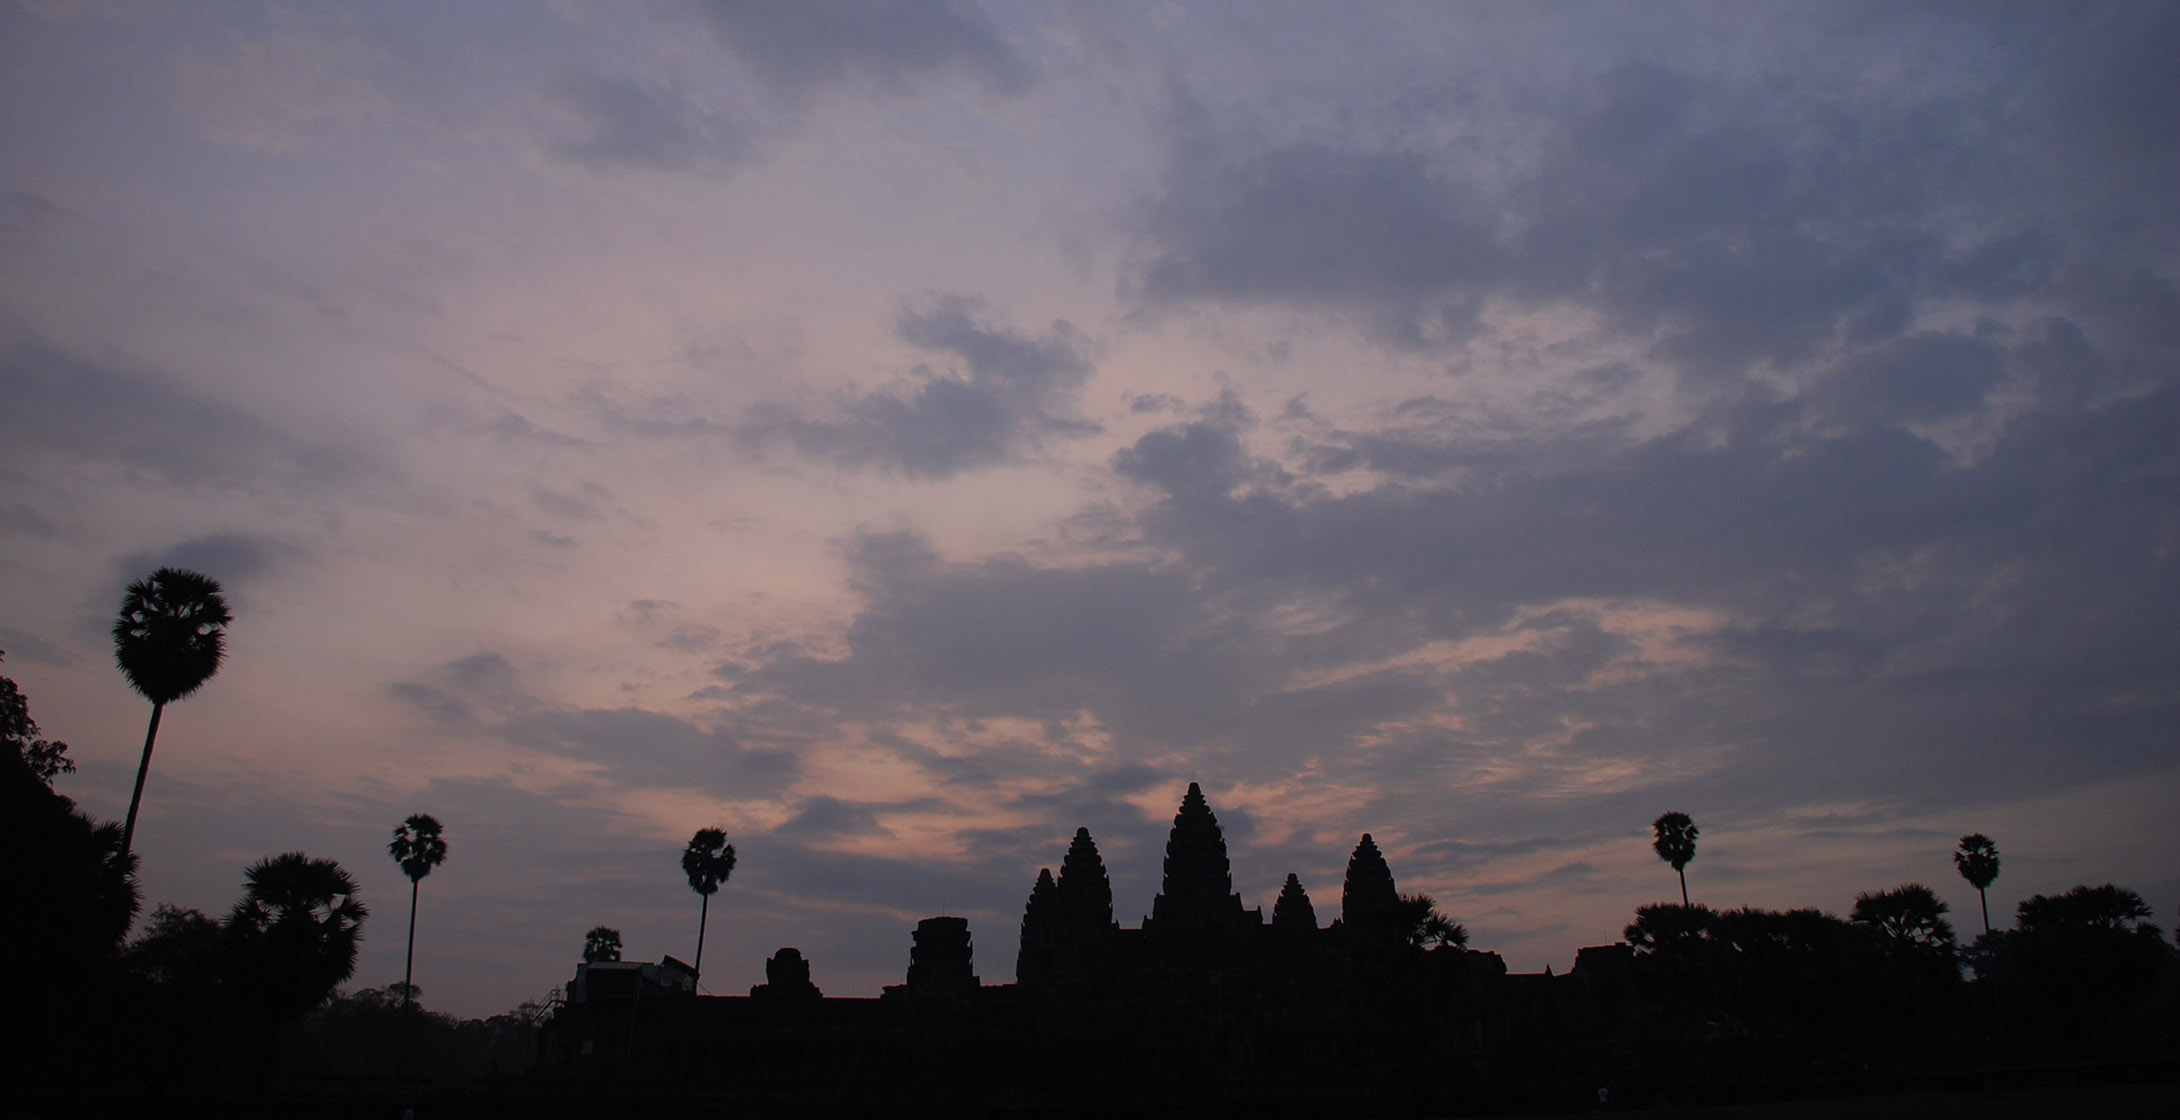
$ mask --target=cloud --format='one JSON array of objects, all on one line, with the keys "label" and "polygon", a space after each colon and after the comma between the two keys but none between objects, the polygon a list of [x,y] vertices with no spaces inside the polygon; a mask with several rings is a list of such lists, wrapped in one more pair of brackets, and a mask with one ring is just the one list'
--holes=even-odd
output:
[{"label": "cloud", "polygon": [[[1919,81],[1891,86],[1880,103],[1865,84],[1798,70],[1763,80],[1674,55],[1588,67],[1577,82],[1536,86],[1503,102],[1482,99],[1513,80],[1486,62],[1453,80],[1339,108],[1339,128],[1277,117],[1275,104],[1215,102],[1179,85],[1162,184],[1140,202],[1134,229],[1138,260],[1123,289],[1145,309],[1200,303],[1312,310],[1349,321],[1378,344],[1502,357],[1494,315],[1557,315],[1550,339],[1638,352],[1681,375],[1683,387],[1703,394],[1805,363],[1836,364],[1854,346],[1878,344],[1977,299],[2004,315],[2016,301],[2061,295],[2053,285],[2137,258],[2143,224],[2175,216],[2169,193],[2153,186],[2173,147],[2147,142],[2143,109],[2172,81],[2150,47],[2180,37],[2180,21],[2152,4],[2066,29],[2076,48],[2057,53],[2033,13],[1959,41],[1959,57],[1929,59]],[[1908,14],[1867,26],[1824,20],[1812,28],[1842,60],[1890,57],[1899,33],[1959,35],[1950,15]],[[2105,303],[2085,290],[2066,296],[2076,318]],[[2064,96],[2015,96],[2020,89],[2065,90]]]},{"label": "cloud", "polygon": [[1827,381],[1823,389],[1830,413],[1859,424],[1924,422],[1944,419],[1981,408],[1987,393],[2003,379],[2006,353],[2003,347],[1989,340],[1925,331],[1896,341],[1847,361]]},{"label": "cloud", "polygon": [[882,806],[853,803],[823,795],[806,798],[795,807],[790,817],[772,830],[772,835],[780,837],[791,836],[820,840],[837,837],[874,835],[890,838],[894,835],[876,822],[876,813]]},{"label": "cloud", "polygon": [[497,726],[494,732],[512,744],[558,754],[599,765],[617,784],[635,787],[698,790],[723,796],[760,797],[779,793],[795,777],[797,766],[792,756],[782,751],[747,747],[730,734],[706,730],[680,717],[637,708],[607,709],[552,708],[523,713]]},{"label": "cloud", "polygon": [[114,574],[122,585],[139,579],[162,567],[175,567],[199,571],[219,581],[230,597],[266,579],[291,561],[308,556],[305,550],[286,540],[265,536],[228,532],[193,537],[162,549],[132,552],[116,560]]},{"label": "cloud", "polygon": [[510,719],[535,711],[542,703],[530,694],[513,666],[504,656],[489,650],[463,657],[429,669],[422,680],[389,683],[388,694],[448,728],[471,726],[489,718]]},{"label": "cloud", "polygon": [[551,100],[569,116],[570,133],[553,141],[552,149],[560,158],[592,170],[632,169],[669,172],[727,169],[754,156],[756,138],[750,125],[723,113],[707,111],[673,85],[598,74],[575,67],[560,74],[548,87]]},{"label": "cloud", "polygon": [[881,0],[877,2],[815,1],[778,5],[757,0],[690,0],[685,5],[714,36],[776,91],[792,99],[806,98],[825,86],[861,82],[896,95],[924,77],[946,74],[963,76],[994,94],[1012,97],[1031,85],[1030,69],[980,6],[963,0]]},{"label": "cloud", "polygon": [[0,652],[21,662],[58,666],[68,665],[71,659],[66,650],[46,639],[32,634],[6,627],[0,627]]},{"label": "cloud", "polygon": [[482,730],[511,745],[594,764],[610,782],[623,787],[698,789],[749,797],[776,796],[793,781],[799,766],[790,751],[763,740],[761,733],[746,737],[724,727],[707,728],[680,716],[642,708],[584,708],[555,703],[537,695],[512,663],[496,652],[484,651],[432,668],[419,676],[424,679],[392,682],[387,687],[389,696],[448,730]]},{"label": "cloud", "polygon": [[1062,719],[1087,707],[1130,736],[1161,728],[1168,737],[1207,734],[1239,702],[1233,668],[1248,661],[1246,625],[1228,623],[1213,613],[1188,577],[1133,564],[1050,570],[1005,557],[966,564],[943,563],[916,537],[900,534],[861,536],[849,548],[854,577],[867,602],[848,629],[848,656],[837,662],[789,652],[739,680],[742,687],[767,690],[851,715],[893,719],[930,708],[969,717],[1014,716],[1038,720]]},{"label": "cloud", "polygon": [[328,488],[354,480],[379,469],[359,454],[346,448],[304,441],[236,405],[196,391],[159,372],[96,362],[20,336],[0,339],[0,431],[0,477],[34,488],[42,471],[32,457],[112,464],[171,485],[249,491]]},{"label": "cloud", "polygon": [[347,27],[314,28],[306,17],[278,10],[268,13],[266,33],[260,36],[234,34],[214,48],[184,47],[168,63],[180,104],[196,119],[207,138],[222,144],[272,150],[291,149],[335,125],[354,126],[389,113],[389,99],[380,89],[375,75],[386,67],[386,53]]},{"label": "cloud", "polygon": [[1100,429],[1074,412],[1075,393],[1092,372],[1090,341],[1066,321],[1055,321],[1040,337],[991,321],[986,305],[979,299],[940,293],[903,309],[896,324],[896,336],[911,346],[952,359],[942,371],[922,364],[892,385],[870,392],[840,396],[833,417],[811,418],[780,404],[766,404],[753,409],[741,433],[756,447],[783,437],[804,455],[852,468],[894,471],[913,478],[942,478],[973,469],[1014,461],[1033,453],[1048,439],[1080,438]]},{"label": "cloud", "polygon": [[[1420,153],[1342,150],[1315,143],[1295,144],[1237,157],[1191,138],[1180,143],[1164,192],[1148,205],[1145,233],[1154,250],[1134,283],[1144,298],[1155,303],[1205,299],[1314,303],[1336,308],[1376,308],[1382,330],[1416,335],[1435,314],[1439,333],[1466,331],[1462,294],[1502,271],[1501,252],[1479,199],[1459,182],[1438,174]],[[1456,302],[1426,307],[1441,296]]]}]

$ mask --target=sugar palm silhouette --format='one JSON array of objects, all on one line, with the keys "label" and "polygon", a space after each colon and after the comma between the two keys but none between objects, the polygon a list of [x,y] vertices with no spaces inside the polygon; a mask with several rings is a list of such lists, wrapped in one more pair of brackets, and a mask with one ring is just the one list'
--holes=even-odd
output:
[{"label": "sugar palm silhouette", "polygon": [[1989,920],[1986,890],[1998,876],[2000,868],[2000,857],[1994,841],[1981,833],[1962,836],[1953,858],[1959,873],[1978,890],[1986,934],[1991,932]]},{"label": "sugar palm silhouette", "polygon": [[1950,952],[1955,942],[1954,932],[1943,916],[1948,908],[1929,887],[1911,882],[1887,891],[1861,893],[1857,897],[1849,921],[1876,929],[1897,948]]},{"label": "sugar palm silhouette", "polygon": [[600,925],[587,932],[582,956],[585,963],[616,962],[621,959],[622,947],[622,935],[618,930]]},{"label": "sugar palm silhouette", "polygon": [[1689,905],[1684,867],[1695,858],[1699,829],[1688,814],[1669,810],[1654,821],[1654,849],[1660,859],[1670,864],[1679,876],[1684,908]]},{"label": "sugar palm silhouette", "polygon": [[682,854],[682,866],[691,888],[701,896],[699,944],[693,968],[700,978],[706,927],[708,923],[708,900],[731,875],[736,863],[736,852],[722,828],[704,828],[696,832]]},{"label": "sugar palm silhouette", "polygon": [[164,706],[192,694],[219,670],[224,654],[224,631],[232,619],[217,581],[193,570],[162,567],[145,579],[129,584],[112,630],[116,662],[134,689],[154,704],[122,837],[122,852],[133,851],[133,834]]},{"label": "sugar palm silhouette", "polygon": [[405,1066],[409,1011],[416,990],[413,985],[414,942],[420,882],[447,857],[448,846],[442,835],[442,824],[429,814],[413,814],[393,830],[393,837],[388,846],[389,853],[412,883],[412,900],[409,921],[401,1006],[402,1024],[400,1045],[397,1054],[396,1079],[400,1078]]}]

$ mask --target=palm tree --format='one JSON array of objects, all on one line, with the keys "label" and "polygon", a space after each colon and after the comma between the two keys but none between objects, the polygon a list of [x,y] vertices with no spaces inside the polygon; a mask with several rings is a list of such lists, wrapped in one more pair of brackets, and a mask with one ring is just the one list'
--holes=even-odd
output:
[{"label": "palm tree", "polygon": [[356,881],[334,860],[314,860],[300,852],[290,852],[259,861],[246,870],[244,896],[232,908],[225,927],[239,970],[238,977],[273,1017],[298,1015],[313,1008],[353,973],[362,923],[369,911],[356,896]]},{"label": "palm tree", "polygon": [[730,876],[736,864],[736,853],[732,844],[728,843],[725,830],[716,828],[703,828],[695,833],[682,854],[682,866],[691,888],[701,896],[699,945],[692,970],[700,977],[706,925],[708,921],[708,900]]},{"label": "palm tree", "polygon": [[133,851],[133,833],[164,705],[191,695],[218,671],[224,654],[224,628],[233,620],[216,580],[192,570],[161,567],[148,578],[129,584],[112,630],[116,662],[133,687],[153,705],[139,769],[123,829],[122,852]]},{"label": "palm tree", "polygon": [[449,847],[441,835],[442,825],[429,814],[414,814],[394,829],[388,848],[390,854],[413,884],[401,1005],[402,1021],[400,1043],[397,1053],[396,1081],[400,1079],[404,1069],[409,1013],[415,991],[413,984],[413,950],[420,881],[445,859]]},{"label": "palm tree", "polygon": [[1962,836],[1953,858],[1959,873],[1978,890],[1986,934],[1991,932],[1988,914],[1986,890],[1998,876],[2000,868],[2000,857],[1994,841],[1981,833]]},{"label": "palm tree", "polygon": [[1911,882],[1887,891],[1858,893],[1849,921],[1876,929],[1894,947],[1905,950],[1926,950],[1950,954],[1955,944],[1954,932],[1943,916],[1949,908],[1929,887]]},{"label": "palm tree", "polygon": [[1689,906],[1684,867],[1695,858],[1699,829],[1688,814],[1669,810],[1654,821],[1654,850],[1661,860],[1669,863],[1679,875],[1684,907]]},{"label": "palm tree", "polygon": [[413,980],[413,959],[414,937],[420,881],[446,858],[448,847],[441,834],[442,824],[426,813],[411,816],[393,830],[393,838],[388,847],[389,853],[412,883],[412,899],[404,977],[404,1008],[407,1004],[406,990]]},{"label": "palm tree", "polygon": [[586,932],[583,956],[584,963],[616,962],[621,959],[622,937],[618,930],[600,925]]},{"label": "palm tree", "polygon": [[1460,923],[1455,922],[1437,909],[1433,898],[1426,894],[1401,896],[1388,914],[1388,923],[1404,943],[1415,949],[1433,949],[1449,946],[1462,949],[1468,943],[1468,933]]}]

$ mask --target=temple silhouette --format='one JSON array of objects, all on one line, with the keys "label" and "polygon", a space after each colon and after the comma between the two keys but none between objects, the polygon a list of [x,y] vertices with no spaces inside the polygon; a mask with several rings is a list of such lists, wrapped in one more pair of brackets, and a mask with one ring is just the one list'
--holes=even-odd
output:
[{"label": "temple silhouette", "polygon": [[1583,949],[1570,973],[1510,974],[1499,956],[1446,942],[1426,950],[1413,934],[1418,900],[1400,897],[1390,867],[1368,833],[1352,849],[1336,918],[1322,927],[1304,886],[1290,873],[1268,919],[1233,891],[1226,838],[1199,785],[1190,783],[1168,834],[1161,887],[1139,929],[1116,922],[1110,880],[1090,831],[1078,828],[1058,867],[1039,870],[1020,921],[1014,984],[983,985],[975,972],[973,936],[965,917],[927,917],[914,928],[906,979],[875,998],[823,997],[798,949],[781,948],[748,996],[700,996],[687,964],[604,961],[580,965],[540,1042],[545,1077],[796,1104],[917,1096],[986,1106],[1051,1102],[1114,1107],[1194,1097],[1293,1103],[1406,1093],[1531,1100],[1579,1088],[1584,1103],[1602,1086],[1640,1092],[1673,1068],[1640,1045],[1626,944]]}]

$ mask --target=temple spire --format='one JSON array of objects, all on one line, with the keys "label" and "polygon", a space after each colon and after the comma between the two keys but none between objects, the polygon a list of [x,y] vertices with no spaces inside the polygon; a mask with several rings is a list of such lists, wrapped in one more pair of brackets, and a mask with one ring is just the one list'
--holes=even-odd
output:
[{"label": "temple spire", "polygon": [[1094,840],[1087,828],[1078,828],[1063,861],[1054,896],[1059,925],[1072,931],[1095,929],[1102,930],[1112,925],[1112,893],[1109,878]]},{"label": "temple spire", "polygon": [[1365,832],[1351,855],[1343,887],[1342,922],[1352,934],[1376,928],[1377,919],[1398,902],[1398,895],[1390,869],[1370,834]]},{"label": "temple spire", "polygon": [[1313,932],[1317,929],[1314,909],[1296,874],[1289,873],[1274,906],[1272,926],[1283,934]]},{"label": "temple spire", "polygon": [[1017,981],[1023,983],[1039,983],[1048,979],[1056,963],[1055,948],[1058,936],[1057,888],[1050,870],[1042,867],[1027,904],[1022,922],[1016,969]]},{"label": "temple spire", "polygon": [[1161,931],[1174,934],[1222,927],[1240,919],[1243,913],[1238,895],[1232,893],[1230,864],[1223,833],[1198,783],[1191,782],[1176,814],[1167,845],[1162,890],[1154,901],[1151,923]]}]

